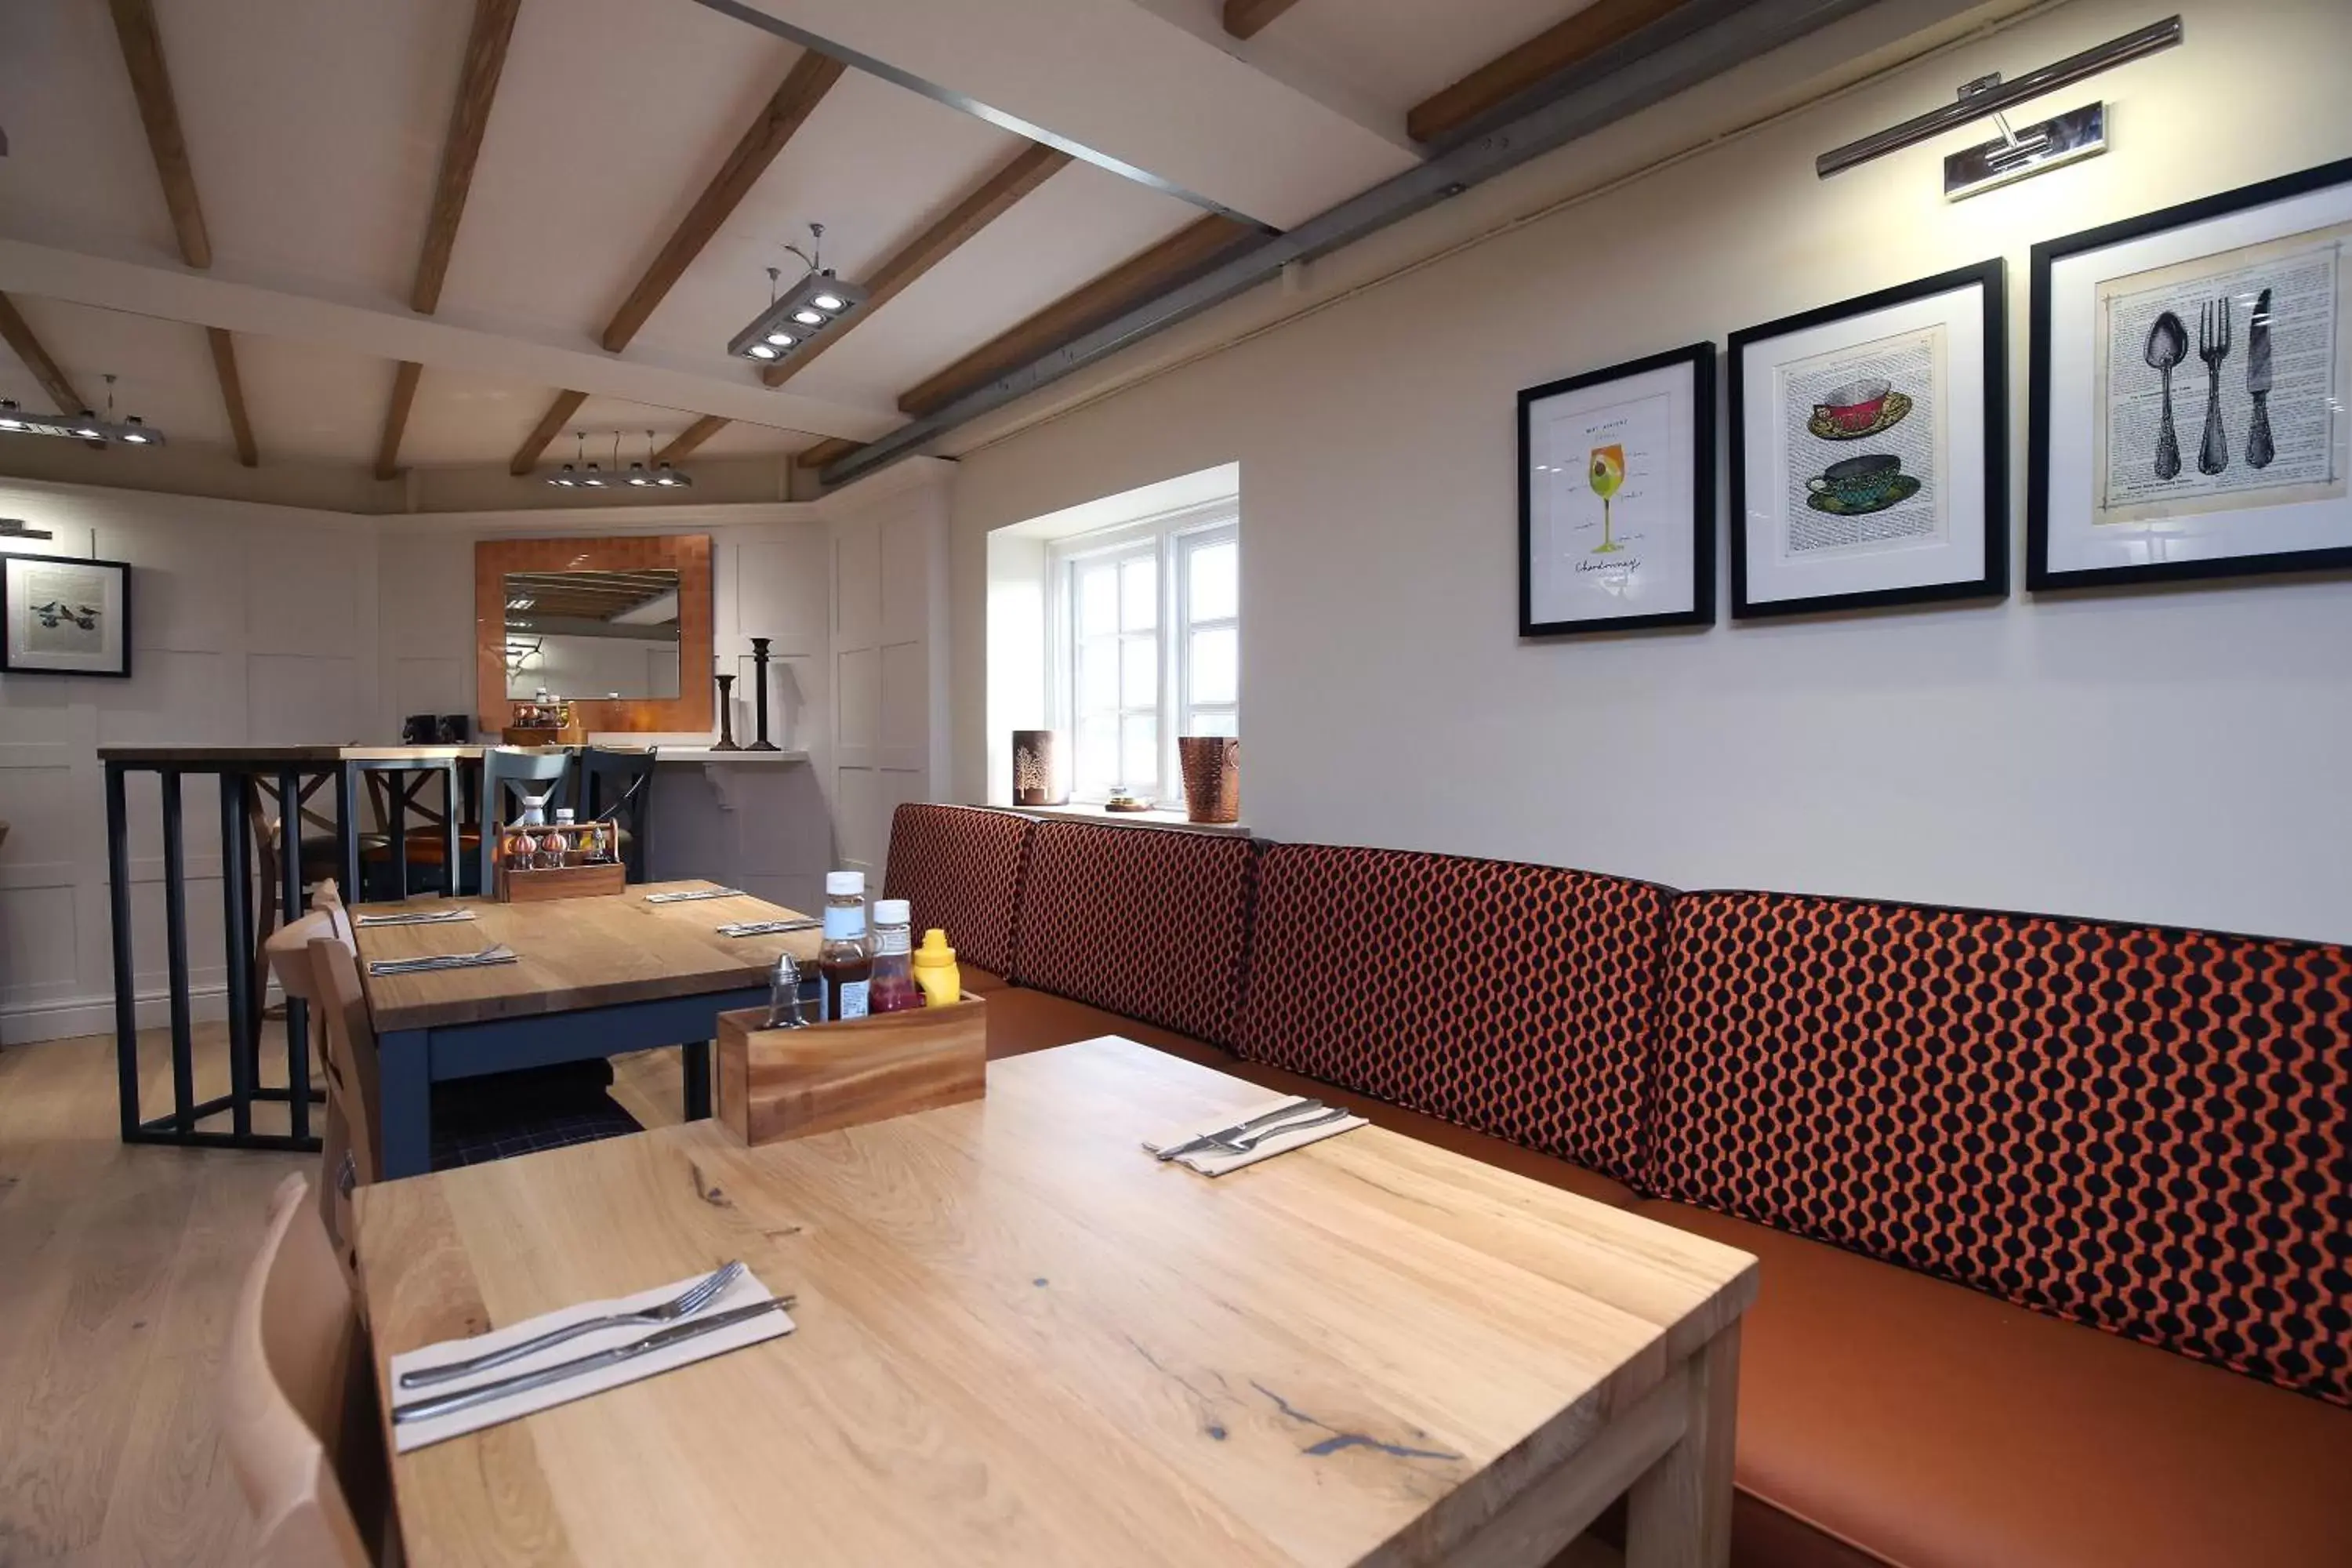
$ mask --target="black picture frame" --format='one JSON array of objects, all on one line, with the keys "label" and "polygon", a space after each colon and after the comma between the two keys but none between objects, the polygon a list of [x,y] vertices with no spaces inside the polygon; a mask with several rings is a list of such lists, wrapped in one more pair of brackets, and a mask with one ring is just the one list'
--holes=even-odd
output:
[{"label": "black picture frame", "polygon": [[2352,545],[2111,567],[2053,570],[2048,565],[2052,527],[2051,462],[2053,267],[2063,259],[2352,182],[2351,157],[2035,244],[2030,254],[2029,414],[2026,588],[2029,592],[2223,579],[2352,567]]},{"label": "black picture frame", "polygon": [[[1715,590],[1717,348],[1711,341],[1677,348],[1520,390],[1517,396],[1518,636],[1525,638],[1710,626],[1716,621]],[[1691,608],[1648,615],[1544,622],[1533,619],[1531,411],[1544,400],[1611,382],[1687,365],[1693,376]]]},{"label": "black picture frame", "polygon": [[[2009,592],[2008,399],[2005,262],[1997,258],[1735,331],[1728,340],[1729,511],[1730,569],[1734,620],[2006,597]],[[1751,346],[1799,331],[1971,286],[1982,291],[1984,466],[1984,559],[1980,574],[1950,582],[1757,602],[1748,597],[1744,362]]]},{"label": "black picture frame", "polygon": [[[65,678],[130,679],[131,675],[132,634],[132,571],[130,563],[116,561],[25,553],[0,553],[0,674],[59,676]],[[37,563],[102,569],[114,573],[119,580],[121,634],[118,660],[113,668],[72,669],[24,662],[13,654],[18,633],[14,613],[15,595],[12,576],[24,566]]]}]

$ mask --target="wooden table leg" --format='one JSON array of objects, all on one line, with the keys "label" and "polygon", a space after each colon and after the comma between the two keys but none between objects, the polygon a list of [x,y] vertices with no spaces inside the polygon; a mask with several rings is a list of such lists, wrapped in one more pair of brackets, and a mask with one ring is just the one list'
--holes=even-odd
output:
[{"label": "wooden table leg", "polygon": [[1681,1439],[1634,1483],[1630,1494],[1625,1568],[1724,1568],[1729,1560],[1740,1327],[1736,1320],[1687,1361],[1685,1371],[1686,1425]]},{"label": "wooden table leg", "polygon": [[427,1173],[431,1160],[429,1031],[417,1029],[384,1033],[378,1040],[382,1179],[390,1180]]}]

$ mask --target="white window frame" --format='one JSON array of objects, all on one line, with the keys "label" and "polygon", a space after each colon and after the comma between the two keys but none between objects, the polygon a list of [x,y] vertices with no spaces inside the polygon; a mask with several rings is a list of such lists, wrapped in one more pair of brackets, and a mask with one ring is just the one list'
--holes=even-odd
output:
[{"label": "white window frame", "polygon": [[[1152,518],[1055,542],[1048,549],[1047,663],[1051,672],[1054,725],[1066,739],[1073,803],[1099,805],[1107,795],[1080,794],[1075,786],[1077,764],[1076,661],[1075,574],[1080,564],[1150,552],[1156,558],[1160,604],[1157,608],[1159,777],[1152,781],[1118,780],[1131,789],[1148,782],[1153,805],[1170,808],[1181,806],[1181,785],[1176,741],[1191,713],[1190,624],[1190,554],[1196,548],[1239,539],[1238,506],[1233,497]],[[1202,623],[1202,628],[1239,627],[1239,615]],[[1208,704],[1209,710],[1239,714],[1238,689],[1234,702]]]}]

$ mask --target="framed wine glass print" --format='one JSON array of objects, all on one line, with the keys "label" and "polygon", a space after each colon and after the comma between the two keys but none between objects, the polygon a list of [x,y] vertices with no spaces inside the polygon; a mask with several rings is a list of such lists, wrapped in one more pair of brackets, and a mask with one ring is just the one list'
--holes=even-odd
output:
[{"label": "framed wine glass print", "polygon": [[2003,595],[2006,592],[2008,552],[2004,269],[1998,258],[1745,330],[1730,337],[1731,577],[1735,619]]},{"label": "framed wine glass print", "polygon": [[2347,440],[2352,438],[2352,159],[2037,245],[2032,251],[2027,586],[2040,590],[2352,566],[2352,495],[2347,492]]},{"label": "framed wine glass print", "polygon": [[1715,347],[1705,342],[1524,390],[1517,395],[1520,636],[1524,637],[1710,625],[1714,618],[1714,468]]},{"label": "framed wine glass print", "polygon": [[125,563],[26,554],[0,554],[0,669],[11,673],[46,673],[124,678],[131,675],[130,566]]}]

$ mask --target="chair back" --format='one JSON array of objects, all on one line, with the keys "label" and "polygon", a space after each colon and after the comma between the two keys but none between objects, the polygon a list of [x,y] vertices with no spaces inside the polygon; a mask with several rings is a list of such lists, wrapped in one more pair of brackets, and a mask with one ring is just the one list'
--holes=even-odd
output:
[{"label": "chair back", "polygon": [[484,752],[482,769],[481,826],[477,861],[477,891],[487,896],[494,887],[494,871],[500,828],[520,812],[519,794],[526,785],[532,795],[547,794],[551,806],[563,795],[562,784],[572,760],[569,752],[559,750],[537,752],[492,747]]},{"label": "chair back", "polygon": [[318,1016],[324,1020],[331,1058],[328,1069],[331,1106],[340,1091],[349,1139],[349,1173],[337,1174],[343,1213],[348,1213],[349,1189],[381,1180],[379,1128],[380,1069],[377,1044],[360,980],[355,950],[331,937],[313,940],[310,945]]},{"label": "chair back", "polygon": [[592,747],[583,750],[575,801],[581,821],[592,820],[612,811],[615,825],[623,831],[622,854],[628,881],[646,881],[650,796],[656,761],[656,749],[608,750]]},{"label": "chair back", "polygon": [[257,1527],[249,1560],[262,1568],[364,1568],[377,1560],[358,1521],[382,1521],[381,1500],[389,1496],[389,1476],[373,1415],[371,1353],[344,1279],[321,1230],[308,1222],[308,1179],[290,1173],[275,1194],[264,1242],[247,1276],[231,1324],[223,1378],[222,1440]]}]

